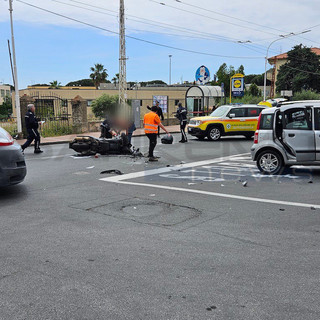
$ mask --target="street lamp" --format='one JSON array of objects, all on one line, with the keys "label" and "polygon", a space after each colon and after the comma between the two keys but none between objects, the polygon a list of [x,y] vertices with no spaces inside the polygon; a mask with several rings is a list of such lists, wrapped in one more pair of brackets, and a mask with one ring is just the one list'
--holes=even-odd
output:
[{"label": "street lamp", "polygon": [[169,85],[171,85],[171,61],[172,55],[169,55]]},{"label": "street lamp", "polygon": [[312,31],[310,30],[306,30],[299,33],[294,33],[292,32],[288,34],[284,35],[280,35],[279,34],[280,38],[276,39],[270,43],[267,49],[265,60],[265,64],[264,81],[264,97],[263,99],[265,102],[266,98],[266,89],[267,71],[267,66],[269,50],[272,44],[275,43],[275,42],[289,37],[298,35],[306,33]]}]

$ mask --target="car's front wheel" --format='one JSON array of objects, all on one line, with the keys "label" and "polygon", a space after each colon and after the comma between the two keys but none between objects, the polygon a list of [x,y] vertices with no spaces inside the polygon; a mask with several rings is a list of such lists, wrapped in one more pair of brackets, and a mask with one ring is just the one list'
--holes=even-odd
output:
[{"label": "car's front wheel", "polygon": [[210,128],[209,128],[207,136],[210,141],[216,141],[220,139],[221,137],[221,130],[217,127],[212,127]]},{"label": "car's front wheel", "polygon": [[281,174],[284,168],[283,160],[281,155],[277,152],[273,150],[266,150],[262,152],[258,155],[257,162],[257,166],[258,168],[262,173],[272,175]]}]

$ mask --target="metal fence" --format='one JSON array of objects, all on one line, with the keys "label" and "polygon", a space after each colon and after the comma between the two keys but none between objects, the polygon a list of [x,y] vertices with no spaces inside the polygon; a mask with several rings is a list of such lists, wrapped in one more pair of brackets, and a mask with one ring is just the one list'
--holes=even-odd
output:
[{"label": "metal fence", "polygon": [[52,95],[48,96],[37,93],[32,96],[36,109],[36,118],[42,122],[40,126],[39,125],[39,130],[42,136],[53,136],[71,134],[72,132],[72,116],[69,111],[68,104],[68,100],[62,98],[57,95]]}]

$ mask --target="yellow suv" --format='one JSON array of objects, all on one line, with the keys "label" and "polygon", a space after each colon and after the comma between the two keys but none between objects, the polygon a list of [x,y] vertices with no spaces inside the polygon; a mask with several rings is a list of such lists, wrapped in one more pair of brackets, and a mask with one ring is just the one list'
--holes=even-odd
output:
[{"label": "yellow suv", "polygon": [[206,137],[212,141],[218,141],[222,136],[233,135],[244,135],[247,139],[251,139],[256,131],[258,118],[262,110],[266,108],[266,106],[258,105],[242,104],[244,105],[224,105],[219,107],[208,116],[197,117],[190,119],[188,127],[188,133],[191,135],[196,137],[201,140]]}]

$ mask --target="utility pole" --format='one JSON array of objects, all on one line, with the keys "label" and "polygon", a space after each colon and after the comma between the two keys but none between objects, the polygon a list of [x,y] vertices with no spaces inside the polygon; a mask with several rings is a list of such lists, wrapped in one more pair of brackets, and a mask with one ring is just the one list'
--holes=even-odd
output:
[{"label": "utility pole", "polygon": [[9,6],[10,18],[11,28],[12,48],[13,63],[14,75],[14,79],[13,79],[15,91],[15,104],[17,120],[17,125],[18,135],[20,136],[22,132],[21,114],[20,107],[20,101],[18,83],[17,70],[16,61],[15,46],[14,35],[13,26],[13,22],[12,11],[13,13],[12,2],[14,0],[9,0]]},{"label": "utility pole", "polygon": [[119,29],[120,27],[119,33],[120,37],[119,42],[119,103],[122,108],[126,105],[127,96],[126,92],[127,88],[126,73],[126,49],[125,28],[124,3],[124,0],[120,0],[119,24]]},{"label": "utility pole", "polygon": [[172,55],[169,55],[169,85],[171,85],[171,61]]}]

